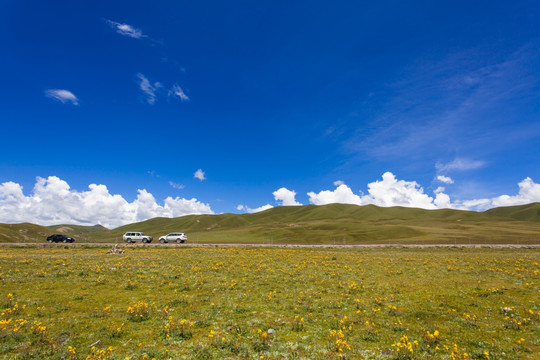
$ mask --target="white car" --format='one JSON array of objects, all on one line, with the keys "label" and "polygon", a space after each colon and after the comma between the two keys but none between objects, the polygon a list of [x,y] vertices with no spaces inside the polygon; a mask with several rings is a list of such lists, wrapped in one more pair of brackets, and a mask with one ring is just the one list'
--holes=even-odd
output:
[{"label": "white car", "polygon": [[140,232],[128,232],[123,235],[123,240],[127,242],[127,243],[131,243],[135,242],[140,241],[144,243],[151,243],[153,239],[153,237],[145,234],[146,233]]},{"label": "white car", "polygon": [[168,234],[159,238],[160,243],[165,243],[172,242],[183,243],[188,241],[187,237],[185,233],[170,233]]}]

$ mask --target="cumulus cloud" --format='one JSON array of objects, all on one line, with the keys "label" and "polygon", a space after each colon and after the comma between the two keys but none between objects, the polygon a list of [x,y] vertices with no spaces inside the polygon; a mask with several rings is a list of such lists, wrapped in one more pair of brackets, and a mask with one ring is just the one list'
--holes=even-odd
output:
[{"label": "cumulus cloud", "polygon": [[506,195],[502,195],[493,199],[492,202],[494,206],[505,206],[520,205],[529,203],[534,202],[540,202],[540,184],[535,183],[530,177],[528,177],[519,183],[518,182],[519,190],[517,195],[512,196]]},{"label": "cumulus cloud", "polygon": [[394,206],[416,207],[421,208],[432,209],[436,207],[433,202],[433,198],[424,193],[423,189],[414,181],[410,181],[398,180],[390,171],[383,174],[382,179],[368,184],[368,194],[355,194],[350,187],[345,184],[341,184],[334,191],[326,190],[321,191],[318,193],[308,192],[309,200],[312,204],[321,205],[332,203],[343,203],[361,205],[372,204],[385,207]]},{"label": "cumulus cloud", "polygon": [[162,85],[158,82],[156,82],[152,85],[148,79],[143,74],[139,73],[136,75],[139,80],[139,86],[142,91],[146,94],[146,102],[149,104],[153,105],[156,101],[157,99],[156,92]]},{"label": "cumulus cloud", "polygon": [[438,192],[436,192],[436,196],[434,200],[434,205],[438,208],[452,208],[455,206],[451,203],[450,196],[442,192],[444,189],[442,191]]},{"label": "cumulus cloud", "polygon": [[237,210],[242,211],[244,211],[248,213],[255,213],[267,210],[273,208],[273,206],[269,204],[267,204],[253,209],[243,205],[239,205],[237,206]]},{"label": "cumulus cloud", "polygon": [[172,181],[169,181],[169,185],[174,188],[177,189],[184,189],[185,186],[182,184],[176,183]]},{"label": "cumulus cloud", "polygon": [[540,202],[540,184],[535,183],[532,179],[528,177],[519,183],[519,192],[515,195],[503,195],[488,199],[477,199],[452,201],[449,195],[445,193],[445,187],[439,186],[434,192],[435,198],[427,195],[417,182],[413,181],[398,180],[391,172],[383,173],[382,179],[368,184],[368,194],[355,194],[346,184],[341,184],[334,190],[323,190],[318,193],[312,192],[308,193],[310,204],[321,205],[333,203],[343,203],[361,205],[373,204],[381,207],[399,206],[429,209],[451,208],[467,210],[485,210],[493,207],[519,205],[535,202]]},{"label": "cumulus cloud", "polygon": [[137,39],[148,37],[142,33],[142,31],[128,24],[116,22],[111,20],[105,19],[105,22],[112,28],[116,30],[116,32],[122,35]]},{"label": "cumulus cloud", "polygon": [[452,178],[443,175],[439,175],[438,177],[437,175],[437,180],[443,183],[448,184],[453,184],[454,182]]},{"label": "cumulus cloud", "polygon": [[188,101],[190,100],[183,90],[178,84],[174,84],[169,91],[168,94],[171,97],[177,97],[182,101]]},{"label": "cumulus cloud", "polygon": [[459,171],[472,170],[483,167],[485,164],[485,162],[477,160],[473,160],[462,158],[457,158],[452,161],[446,164],[442,163],[437,163],[436,168],[439,173],[443,173],[455,170]]},{"label": "cumulus cloud", "polygon": [[310,203],[317,205],[323,205],[333,203],[343,203],[350,204],[363,205],[362,198],[358,195],[354,194],[352,190],[345,184],[341,184],[334,191],[326,190],[320,191],[319,193],[311,192],[307,193]]},{"label": "cumulus cloud", "polygon": [[339,186],[345,183],[343,182],[345,181],[339,180],[335,181],[333,183],[334,186]]},{"label": "cumulus cloud", "polygon": [[78,99],[71,91],[63,89],[49,89],[45,91],[45,95],[50,98],[54,99],[61,102],[62,103],[67,103],[69,102],[77,106],[79,105],[79,101]]},{"label": "cumulus cloud", "polygon": [[433,204],[433,198],[424,193],[422,188],[414,181],[397,180],[395,176],[390,172],[385,172],[382,177],[382,181],[378,180],[367,185],[369,194],[364,197],[364,201],[380,206],[397,206],[414,207],[430,209],[435,208]]},{"label": "cumulus cloud", "polygon": [[287,188],[283,187],[273,192],[273,195],[276,201],[280,202],[280,205],[287,206],[300,206],[303,205],[295,200],[296,192],[293,190],[288,190]]},{"label": "cumulus cloud", "polygon": [[205,173],[202,169],[198,169],[194,174],[194,176],[192,177],[199,179],[201,181],[202,181],[206,180]]},{"label": "cumulus cloud", "polygon": [[210,206],[201,202],[194,198],[190,199],[167,197],[162,205],[158,203],[152,194],[143,189],[138,190],[137,198],[130,203],[119,194],[111,194],[105,185],[90,184],[87,191],[72,190],[67,182],[55,176],[50,176],[46,178],[37,177],[32,194],[24,195],[22,186],[13,182],[7,182],[0,184],[0,222],[8,223],[29,222],[44,225],[53,225],[62,223],[88,225],[100,224],[109,228],[117,227],[125,224],[142,221],[155,217],[175,217],[192,214],[214,214]]},{"label": "cumulus cloud", "polygon": [[518,183],[519,191],[517,195],[502,195],[489,199],[476,199],[458,202],[457,203],[459,207],[463,207],[469,209],[484,210],[490,208],[502,206],[508,206],[521,205],[536,202],[540,202],[540,184],[535,183],[529,176],[522,181]]}]

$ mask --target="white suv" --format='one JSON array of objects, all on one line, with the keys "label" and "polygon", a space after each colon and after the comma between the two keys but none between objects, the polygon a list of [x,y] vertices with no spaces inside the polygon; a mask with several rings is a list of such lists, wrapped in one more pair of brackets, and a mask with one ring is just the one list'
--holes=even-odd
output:
[{"label": "white suv", "polygon": [[181,243],[187,242],[187,237],[185,233],[170,233],[168,234],[160,237],[159,240],[162,243],[174,242]]},{"label": "white suv", "polygon": [[141,241],[144,243],[151,243],[153,239],[153,237],[147,235],[142,232],[128,232],[123,235],[123,240],[127,242],[128,243],[136,242],[137,241]]}]

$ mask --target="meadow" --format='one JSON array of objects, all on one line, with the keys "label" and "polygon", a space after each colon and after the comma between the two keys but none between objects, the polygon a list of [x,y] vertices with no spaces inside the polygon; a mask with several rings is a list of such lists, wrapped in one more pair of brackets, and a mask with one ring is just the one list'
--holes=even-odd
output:
[{"label": "meadow", "polygon": [[123,255],[106,255],[107,248],[74,248],[60,245],[44,248],[0,247],[0,359],[131,359],[509,359],[537,359],[540,352],[540,249],[472,249],[450,248],[411,249],[397,248],[369,249],[220,248],[168,248],[126,247]]}]

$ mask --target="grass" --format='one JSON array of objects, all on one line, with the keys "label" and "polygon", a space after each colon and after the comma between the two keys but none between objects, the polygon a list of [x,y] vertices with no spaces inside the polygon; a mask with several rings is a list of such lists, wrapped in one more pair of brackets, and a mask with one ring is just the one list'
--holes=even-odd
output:
[{"label": "grass", "polygon": [[260,213],[248,214],[194,215],[173,218],[156,218],[110,230],[97,226],[89,227],[70,225],[60,225],[48,228],[30,224],[0,225],[0,242],[41,242],[53,232],[63,232],[76,238],[78,242],[122,242],[122,235],[128,231],[142,231],[157,238],[170,232],[186,232],[190,242],[209,243],[242,243],[319,244],[414,243],[462,244],[467,243],[540,243],[540,203],[521,206],[494,209],[484,213],[449,209],[431,210],[398,207],[384,208],[372,205],[362,206],[341,204],[277,207]]},{"label": "grass", "polygon": [[500,207],[492,209],[486,211],[487,214],[505,217],[513,218],[517,220],[528,221],[533,221],[540,222],[540,202],[533,203],[524,205],[516,206]]},{"label": "grass", "polygon": [[124,255],[105,255],[106,248],[65,248],[61,246],[47,248],[0,248],[0,359],[15,359],[252,359],[535,359],[540,352],[539,249],[377,249],[355,250],[325,249],[247,248],[128,248]]}]

